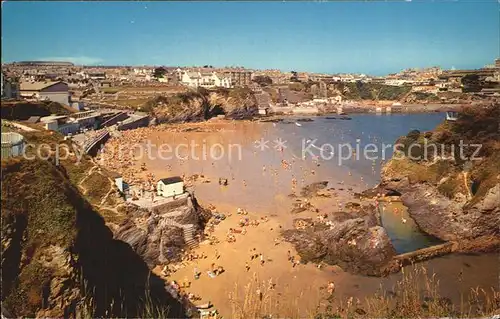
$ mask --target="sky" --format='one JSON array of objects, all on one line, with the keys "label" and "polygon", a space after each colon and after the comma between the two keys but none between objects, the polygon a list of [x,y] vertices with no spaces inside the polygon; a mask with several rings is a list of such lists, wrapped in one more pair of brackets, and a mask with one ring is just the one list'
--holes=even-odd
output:
[{"label": "sky", "polygon": [[277,2],[263,1],[232,2],[187,1],[167,2],[162,1],[144,2],[66,2],[50,1],[22,2],[6,0],[2,2],[2,63],[27,60],[63,60],[80,64],[103,65],[232,66],[242,66],[259,69],[275,69],[327,73],[360,73],[380,75],[399,71],[406,68],[438,66],[448,69],[481,68],[500,56],[500,2],[496,0],[434,0],[393,1]]}]

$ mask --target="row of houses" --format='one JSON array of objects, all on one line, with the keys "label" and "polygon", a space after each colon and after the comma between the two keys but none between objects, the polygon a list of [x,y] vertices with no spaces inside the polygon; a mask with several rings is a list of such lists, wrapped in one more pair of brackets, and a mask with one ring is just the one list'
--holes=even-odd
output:
[{"label": "row of houses", "polygon": [[207,88],[220,87],[229,88],[233,87],[232,80],[229,76],[222,75],[215,72],[197,72],[183,71],[181,77],[181,83],[193,88],[202,87]]},{"label": "row of houses", "polygon": [[231,88],[237,86],[250,86],[252,83],[252,78],[253,74],[251,71],[244,69],[221,69],[216,71],[208,69],[198,70],[187,70],[177,69],[175,72],[177,76],[177,80],[182,84],[192,87],[200,87],[209,88],[218,87]]}]

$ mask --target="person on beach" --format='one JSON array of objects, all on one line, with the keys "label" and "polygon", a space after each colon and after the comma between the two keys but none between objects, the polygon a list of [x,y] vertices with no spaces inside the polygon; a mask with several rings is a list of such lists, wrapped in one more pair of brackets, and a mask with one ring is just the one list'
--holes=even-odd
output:
[{"label": "person on beach", "polygon": [[290,250],[288,250],[287,253],[287,257],[288,261],[292,261],[292,256]]},{"label": "person on beach", "polygon": [[245,268],[247,272],[250,270],[250,266],[249,266],[248,262],[245,262]]},{"label": "person on beach", "polygon": [[263,266],[265,262],[262,252],[260,255],[260,262],[261,266]]},{"label": "person on beach", "polygon": [[257,293],[259,300],[262,301],[263,297],[263,295],[260,289],[257,289],[256,293]]},{"label": "person on beach", "polygon": [[327,288],[328,294],[332,295],[335,289],[335,287],[334,282],[329,282]]}]

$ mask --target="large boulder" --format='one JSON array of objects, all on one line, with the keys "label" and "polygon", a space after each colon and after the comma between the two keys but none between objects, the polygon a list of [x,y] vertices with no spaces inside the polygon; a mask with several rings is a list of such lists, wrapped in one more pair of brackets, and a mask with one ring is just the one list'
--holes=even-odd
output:
[{"label": "large boulder", "polygon": [[304,230],[288,230],[283,233],[285,239],[293,243],[303,262],[317,262],[322,260],[330,264],[338,265],[347,271],[354,273],[379,276],[383,274],[383,267],[395,256],[395,251],[384,228],[380,226],[379,219],[371,205],[354,209],[349,212],[337,212],[332,219],[325,224],[317,224]]},{"label": "large boulder", "polygon": [[186,199],[181,199],[156,208],[152,211],[140,209],[133,205],[129,206],[128,211],[129,219],[116,230],[115,234],[115,238],[129,244],[137,254],[141,256],[148,265],[151,268],[157,265],[179,260],[182,251],[185,247],[184,228],[192,224],[195,230],[202,230],[204,219],[204,210],[190,196]]}]

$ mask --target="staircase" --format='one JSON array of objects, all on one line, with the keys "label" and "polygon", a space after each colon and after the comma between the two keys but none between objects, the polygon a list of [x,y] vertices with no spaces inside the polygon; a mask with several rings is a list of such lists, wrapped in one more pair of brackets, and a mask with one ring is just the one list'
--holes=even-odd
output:
[{"label": "staircase", "polygon": [[185,244],[190,248],[194,248],[198,246],[198,243],[195,238],[195,234],[196,230],[195,225],[191,224],[185,224],[187,225],[180,224],[176,222],[172,219],[166,219],[165,221],[165,225],[170,226],[178,227],[183,229],[183,237],[185,241]]},{"label": "staircase", "polygon": [[195,226],[192,224],[187,224],[189,225],[184,225],[183,228],[184,239],[186,244],[189,248],[194,248],[198,246],[198,243],[194,237],[195,233]]}]

